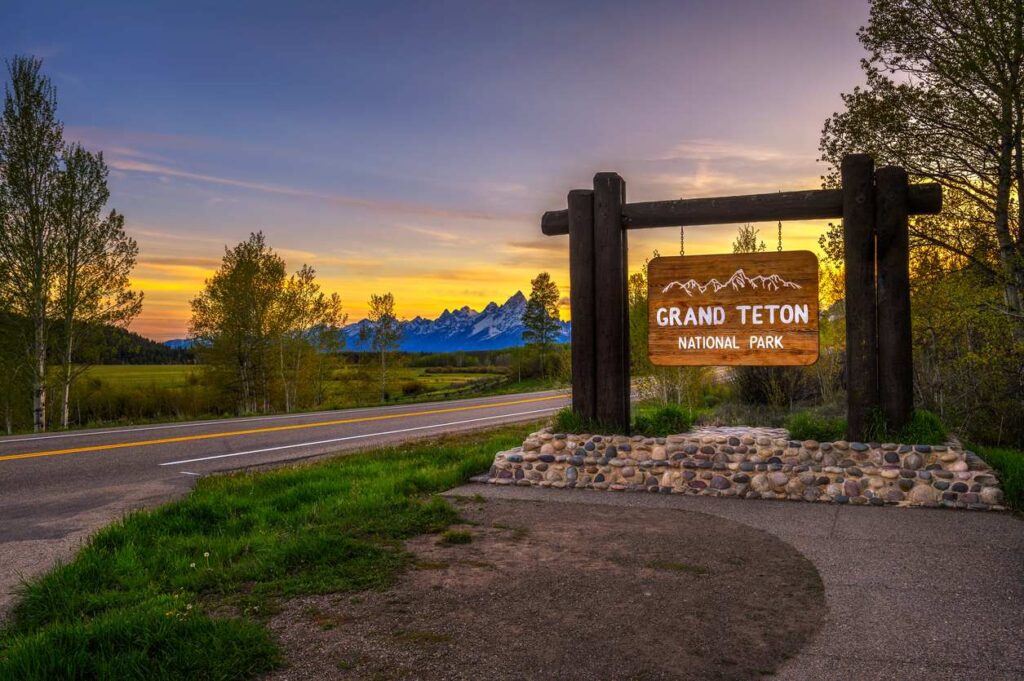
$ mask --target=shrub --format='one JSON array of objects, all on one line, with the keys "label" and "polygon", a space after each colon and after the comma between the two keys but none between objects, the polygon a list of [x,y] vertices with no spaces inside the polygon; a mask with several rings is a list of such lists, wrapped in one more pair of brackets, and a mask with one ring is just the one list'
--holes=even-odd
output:
[{"label": "shrub", "polygon": [[401,392],[403,396],[415,396],[427,391],[427,386],[423,383],[415,379],[411,379],[402,383],[401,388]]},{"label": "shrub", "polygon": [[651,437],[662,437],[670,434],[683,433],[687,431],[692,427],[694,419],[691,413],[676,405],[660,405],[650,411],[638,413],[634,420],[633,432]]},{"label": "shrub", "polygon": [[841,418],[830,418],[808,411],[801,411],[790,416],[785,423],[792,439],[799,440],[816,440],[820,442],[829,442],[844,439],[847,425],[845,420]]},{"label": "shrub", "polygon": [[805,367],[775,366],[740,366],[733,369],[732,378],[737,398],[744,402],[790,408],[795,404],[813,399],[819,395],[817,381],[813,373]]}]

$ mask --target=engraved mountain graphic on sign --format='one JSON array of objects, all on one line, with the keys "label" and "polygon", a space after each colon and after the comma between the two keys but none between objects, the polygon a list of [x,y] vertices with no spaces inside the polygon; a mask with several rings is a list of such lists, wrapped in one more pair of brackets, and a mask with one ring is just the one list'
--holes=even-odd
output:
[{"label": "engraved mountain graphic on sign", "polygon": [[726,288],[730,288],[737,291],[748,288],[775,291],[785,288],[801,289],[800,285],[786,280],[777,274],[748,276],[742,268],[737,270],[723,283],[714,277],[703,283],[691,278],[685,282],[677,281],[671,282],[662,289],[663,294],[677,288],[683,290],[689,297],[696,291],[704,295],[710,289],[714,294]]}]

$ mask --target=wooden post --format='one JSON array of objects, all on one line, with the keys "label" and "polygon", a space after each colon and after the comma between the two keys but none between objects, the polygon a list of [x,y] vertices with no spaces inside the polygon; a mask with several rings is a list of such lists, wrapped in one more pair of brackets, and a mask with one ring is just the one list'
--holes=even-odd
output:
[{"label": "wooden post", "polygon": [[630,391],[627,282],[627,241],[622,219],[622,207],[625,203],[625,183],[617,173],[598,173],[594,179],[593,205],[594,219],[595,291],[596,417],[603,425],[627,434],[630,424]]},{"label": "wooden post", "polygon": [[590,190],[571,190],[568,196],[570,271],[570,297],[572,328],[571,337],[572,407],[578,416],[591,420],[596,419],[596,352],[594,244],[594,192]]},{"label": "wooden post", "polygon": [[909,265],[908,195],[909,189],[907,172],[903,168],[889,166],[879,169],[876,174],[877,280],[879,390],[880,401],[887,427],[895,433],[909,421],[913,407],[913,379]]},{"label": "wooden post", "polygon": [[841,164],[841,172],[843,199],[843,224],[845,263],[847,425],[847,437],[851,440],[864,440],[873,410],[878,403],[877,333],[875,276],[875,199],[873,159],[864,153],[845,156]]}]

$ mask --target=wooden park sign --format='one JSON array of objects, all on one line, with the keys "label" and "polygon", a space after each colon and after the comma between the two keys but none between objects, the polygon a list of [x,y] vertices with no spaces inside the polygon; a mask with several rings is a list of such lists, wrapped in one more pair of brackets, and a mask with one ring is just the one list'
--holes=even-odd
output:
[{"label": "wooden park sign", "polygon": [[806,365],[815,363],[818,356],[818,258],[808,250],[791,252],[663,257],[652,260],[648,266],[648,297],[649,317],[648,356],[654,365]]},{"label": "wooden park sign", "polygon": [[[843,219],[845,276],[847,422],[849,439],[863,439],[873,412],[879,410],[890,427],[899,428],[909,418],[913,403],[909,283],[909,244],[908,215],[939,213],[942,203],[941,187],[936,184],[909,184],[906,171],[893,166],[875,170],[871,156],[857,154],[844,157],[841,166],[841,188],[729,197],[626,203],[625,182],[617,173],[597,173],[592,190],[570,190],[567,210],[544,213],[541,230],[548,235],[569,234],[573,410],[579,415],[625,432],[630,424],[630,358],[627,297],[627,231],[631,229],[790,220]],[[701,285],[743,269],[745,275],[755,276],[753,269],[726,266],[721,270],[698,271],[682,264],[683,283],[692,279]],[[747,348],[744,361],[725,362],[726,356],[706,357],[707,364],[771,363],[767,348]],[[676,348],[652,347],[659,359],[678,352],[679,333],[672,333]],[[756,276],[774,275],[803,287],[802,281],[778,272],[757,270]],[[806,345],[798,363],[812,360],[813,346]],[[793,329],[794,339],[813,333],[809,329]],[[789,331],[776,332],[785,346]],[[681,302],[677,291],[661,292]],[[751,305],[776,305],[751,299]],[[657,314],[654,296],[649,301]],[[813,317],[808,307],[808,328]]]}]

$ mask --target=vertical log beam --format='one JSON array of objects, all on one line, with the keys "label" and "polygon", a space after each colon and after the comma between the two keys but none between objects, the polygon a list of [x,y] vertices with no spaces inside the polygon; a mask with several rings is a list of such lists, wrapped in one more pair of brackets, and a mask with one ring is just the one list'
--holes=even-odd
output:
[{"label": "vertical log beam", "polygon": [[907,172],[903,168],[889,166],[879,169],[876,174],[877,278],[879,393],[882,411],[888,428],[895,433],[909,421],[913,407],[913,379],[909,263],[909,189]]},{"label": "vertical log beam", "polygon": [[875,276],[875,199],[873,159],[864,153],[845,156],[841,164],[843,203],[843,224],[845,263],[847,415],[847,437],[851,440],[864,440],[872,413],[878,403],[877,324]]},{"label": "vertical log beam", "polygon": [[596,345],[594,243],[594,192],[590,190],[571,190],[568,196],[570,271],[570,305],[572,326],[571,337],[572,406],[574,413],[583,418],[593,420],[597,418],[596,403]]},{"label": "vertical log beam", "polygon": [[626,434],[630,425],[630,380],[627,295],[627,241],[622,219],[622,207],[625,203],[625,183],[617,173],[598,173],[594,179],[593,207],[594,213],[595,298],[596,399],[596,418],[604,425]]}]

